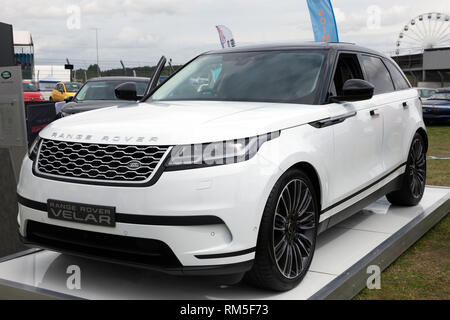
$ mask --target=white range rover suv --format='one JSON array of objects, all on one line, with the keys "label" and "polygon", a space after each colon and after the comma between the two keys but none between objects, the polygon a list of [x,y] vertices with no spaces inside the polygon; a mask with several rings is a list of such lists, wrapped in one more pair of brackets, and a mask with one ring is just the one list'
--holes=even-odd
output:
[{"label": "white range rover suv", "polygon": [[148,94],[137,104],[136,87],[130,82],[114,89],[119,98],[130,100],[129,104],[84,113],[57,120],[42,130],[23,161],[18,189],[20,236],[25,244],[68,253],[152,268],[168,273],[202,275],[246,274],[246,279],[257,286],[280,291],[291,289],[301,281],[311,264],[317,235],[385,195],[393,205],[414,206],[421,200],[425,188],[427,139],[420,99],[396,64],[389,58],[374,51],[349,44],[318,44],[310,43],[235,48],[205,53],[192,60],[160,86],[148,89]]}]

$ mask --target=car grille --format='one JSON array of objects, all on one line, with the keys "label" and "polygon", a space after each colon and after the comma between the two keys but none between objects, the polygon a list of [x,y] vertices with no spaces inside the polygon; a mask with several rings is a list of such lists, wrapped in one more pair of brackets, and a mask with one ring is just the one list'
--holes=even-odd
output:
[{"label": "car grille", "polygon": [[95,181],[118,182],[142,182],[148,181],[167,151],[169,147],[150,146],[113,145],[107,144],[94,144],[49,140],[43,139],[37,158],[36,170],[43,175],[65,177],[73,179],[86,179]]}]

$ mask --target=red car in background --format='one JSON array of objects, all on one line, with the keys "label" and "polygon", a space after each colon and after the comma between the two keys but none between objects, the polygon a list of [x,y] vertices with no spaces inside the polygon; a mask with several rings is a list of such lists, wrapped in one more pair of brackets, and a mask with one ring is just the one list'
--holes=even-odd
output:
[{"label": "red car in background", "polygon": [[24,100],[25,102],[30,101],[45,101],[44,97],[32,83],[31,81],[23,81],[22,84],[24,95]]}]

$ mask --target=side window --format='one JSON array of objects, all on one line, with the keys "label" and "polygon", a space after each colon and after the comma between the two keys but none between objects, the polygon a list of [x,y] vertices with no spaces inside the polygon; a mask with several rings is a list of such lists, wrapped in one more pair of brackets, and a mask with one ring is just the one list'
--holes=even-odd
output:
[{"label": "side window", "polygon": [[403,90],[411,88],[409,84],[403,75],[395,65],[390,61],[386,59],[385,58],[385,63],[388,68],[395,86],[396,91],[397,90]]},{"label": "side window", "polygon": [[63,91],[63,88],[61,84],[58,84],[56,87],[57,90],[59,91]]},{"label": "side window", "polygon": [[343,96],[343,86],[346,81],[350,79],[363,79],[363,76],[359,62],[356,54],[340,54],[339,57],[332,84],[330,89],[332,95]]},{"label": "side window", "polygon": [[380,58],[364,55],[362,55],[362,62],[367,76],[367,80],[375,86],[374,94],[378,94],[387,93],[395,91],[393,82],[389,72],[383,62]]}]

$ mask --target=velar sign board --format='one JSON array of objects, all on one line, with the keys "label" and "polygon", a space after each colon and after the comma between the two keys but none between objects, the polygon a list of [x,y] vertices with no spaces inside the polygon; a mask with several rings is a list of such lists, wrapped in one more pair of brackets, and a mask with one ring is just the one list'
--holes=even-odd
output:
[{"label": "velar sign board", "polygon": [[11,147],[22,147],[27,145],[26,136],[23,95],[22,86],[22,78],[20,66],[13,66],[9,67],[0,67],[0,147],[8,148]]}]

